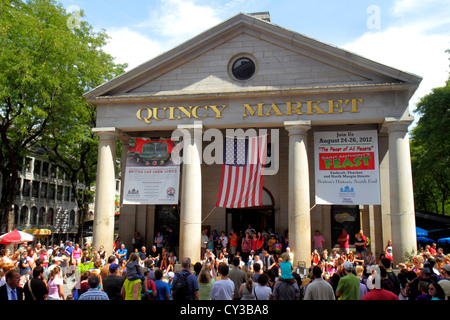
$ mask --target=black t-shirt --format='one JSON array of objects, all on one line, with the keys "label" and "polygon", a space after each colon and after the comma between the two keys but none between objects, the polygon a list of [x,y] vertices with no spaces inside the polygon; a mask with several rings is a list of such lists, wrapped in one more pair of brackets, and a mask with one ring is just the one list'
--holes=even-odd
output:
[{"label": "black t-shirt", "polygon": [[[33,293],[36,300],[44,300],[44,296],[48,294],[48,290],[46,285],[43,280],[42,280],[38,278],[34,278],[30,280],[29,281],[31,285],[31,289]],[[32,294],[30,293],[28,281],[24,286],[23,290],[25,295],[25,300],[29,301],[34,300]]]},{"label": "black t-shirt", "polygon": [[123,285],[124,281],[124,278],[120,276],[113,275],[109,275],[103,279],[103,288],[104,292],[106,292],[110,300],[123,300],[123,298],[121,294],[121,289]]},{"label": "black t-shirt", "polygon": [[356,239],[354,244],[356,249],[363,250],[365,245],[365,241],[362,239]]}]

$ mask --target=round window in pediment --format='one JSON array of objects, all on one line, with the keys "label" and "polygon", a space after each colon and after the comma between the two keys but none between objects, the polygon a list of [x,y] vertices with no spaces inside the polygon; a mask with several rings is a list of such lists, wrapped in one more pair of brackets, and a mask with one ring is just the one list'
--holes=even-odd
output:
[{"label": "round window in pediment", "polygon": [[234,78],[238,80],[247,80],[249,79],[255,74],[256,68],[255,62],[250,58],[246,56],[242,56],[232,61],[231,62],[231,66],[230,70]]}]

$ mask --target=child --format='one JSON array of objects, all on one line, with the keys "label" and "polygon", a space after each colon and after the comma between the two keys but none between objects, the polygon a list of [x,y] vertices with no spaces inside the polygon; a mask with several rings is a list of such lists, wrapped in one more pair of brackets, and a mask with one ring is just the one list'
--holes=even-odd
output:
[{"label": "child", "polygon": [[293,279],[292,270],[292,263],[290,262],[290,258],[289,254],[285,252],[281,256],[282,260],[284,260],[280,263],[281,275],[281,279],[287,280],[289,279]]},{"label": "child", "polygon": [[141,279],[143,282],[145,278],[142,272],[141,266],[139,264],[139,256],[135,253],[133,252],[130,256],[128,261],[126,264],[126,276],[129,281],[140,279]]},{"label": "child", "polygon": [[169,263],[168,265],[167,272],[174,271],[174,269],[177,259],[173,252],[170,252],[169,254],[168,263]]},{"label": "child", "polygon": [[162,251],[162,257],[161,264],[160,266],[161,270],[166,270],[168,267],[168,253],[166,249],[164,248]]}]

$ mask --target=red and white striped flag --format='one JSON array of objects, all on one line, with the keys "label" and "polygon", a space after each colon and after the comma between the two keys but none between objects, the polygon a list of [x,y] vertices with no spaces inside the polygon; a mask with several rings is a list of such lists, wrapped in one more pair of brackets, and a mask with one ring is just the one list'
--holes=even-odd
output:
[{"label": "red and white striped flag", "polygon": [[265,160],[267,151],[267,135],[247,138],[226,137],[224,151],[224,163],[222,166],[221,183],[218,197],[216,207],[238,208],[258,206],[262,206],[263,177]]}]

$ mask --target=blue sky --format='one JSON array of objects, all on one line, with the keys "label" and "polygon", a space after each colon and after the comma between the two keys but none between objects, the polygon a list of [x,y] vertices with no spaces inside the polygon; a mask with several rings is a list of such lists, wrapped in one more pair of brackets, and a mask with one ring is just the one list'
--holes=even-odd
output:
[{"label": "blue sky", "polygon": [[116,58],[117,62],[130,64],[128,70],[141,64],[233,16],[241,12],[246,13],[268,11],[274,24],[329,44],[345,49],[373,60],[424,77],[421,85],[411,100],[410,107],[412,111],[418,99],[429,92],[435,87],[444,85],[449,75],[449,54],[445,53],[445,49],[450,49],[450,0],[253,0],[132,0],[128,1],[110,0],[60,0],[69,13],[82,9],[85,15],[84,19],[97,29],[104,29],[111,38],[105,50]]}]

